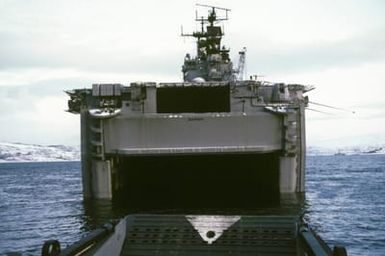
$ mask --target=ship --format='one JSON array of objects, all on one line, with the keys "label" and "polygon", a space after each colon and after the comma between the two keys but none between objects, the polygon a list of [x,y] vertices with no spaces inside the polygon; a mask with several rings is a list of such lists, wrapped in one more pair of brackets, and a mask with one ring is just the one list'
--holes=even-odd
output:
[{"label": "ship", "polygon": [[77,243],[61,251],[59,241],[53,240],[44,243],[42,255],[240,255],[346,255],[345,248],[337,246],[332,250],[303,219],[302,214],[256,214],[256,208],[288,197],[292,197],[305,192],[305,110],[309,101],[305,93],[312,90],[313,86],[297,84],[273,83],[261,80],[256,76],[245,77],[246,48],[240,49],[237,66],[230,60],[230,50],[223,45],[224,28],[220,25],[229,19],[229,9],[198,4],[199,8],[208,8],[208,16],[195,16],[200,29],[190,34],[181,33],[182,36],[196,38],[196,56],[186,54],[182,68],[183,81],[162,83],[152,82],[133,82],[128,85],[118,84],[93,84],[91,89],[76,89],[69,91],[68,112],[80,114],[81,124],[81,148],[83,195],[85,199],[122,199],[130,204],[132,213],[95,231]]},{"label": "ship", "polygon": [[[186,54],[182,68],[183,81],[162,83],[150,82],[133,82],[128,85],[116,84],[93,84],[91,89],[76,89],[69,91],[68,112],[80,114],[81,124],[81,155],[84,198],[114,199],[124,192],[128,192],[134,197],[148,195],[147,199],[156,198],[154,203],[159,200],[172,198],[167,192],[181,194],[192,199],[201,197],[206,198],[207,191],[216,191],[210,197],[209,205],[222,200],[223,196],[237,198],[250,195],[254,198],[263,194],[268,194],[273,197],[283,193],[304,192],[305,160],[305,109],[308,103],[308,97],[303,95],[315,87],[297,84],[273,83],[259,80],[257,76],[245,77],[246,48],[240,49],[238,65],[234,65],[230,57],[230,50],[222,44],[224,32],[220,24],[227,20],[229,9],[213,8],[207,17],[195,17],[201,29],[188,35],[182,32],[182,36],[196,38],[196,56]],[[220,18],[216,13],[220,10],[224,12]],[[235,188],[229,196],[229,186]],[[226,204],[230,205],[236,201],[227,200]],[[198,184],[201,189],[197,190],[192,187]],[[180,203],[175,197],[175,205]]]}]

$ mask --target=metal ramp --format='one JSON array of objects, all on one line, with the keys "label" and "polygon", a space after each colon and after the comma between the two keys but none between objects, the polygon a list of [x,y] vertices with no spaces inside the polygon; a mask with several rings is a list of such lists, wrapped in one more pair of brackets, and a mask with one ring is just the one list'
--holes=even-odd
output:
[{"label": "metal ramp", "polygon": [[196,216],[195,222],[190,220],[193,216],[133,215],[127,217],[127,226],[126,237],[121,255],[210,255],[300,255],[297,236],[299,219],[293,216],[219,216],[215,217],[205,216]]},{"label": "metal ramp", "polygon": [[254,216],[198,215],[129,215],[117,222],[107,224],[100,228],[95,230],[79,241],[61,251],[59,240],[49,240],[44,243],[41,255],[46,256],[115,255],[139,256],[152,255],[184,255],[188,256],[197,255],[248,255],[259,256],[280,255],[347,256],[346,247],[335,245],[333,250],[298,216],[270,216]]}]

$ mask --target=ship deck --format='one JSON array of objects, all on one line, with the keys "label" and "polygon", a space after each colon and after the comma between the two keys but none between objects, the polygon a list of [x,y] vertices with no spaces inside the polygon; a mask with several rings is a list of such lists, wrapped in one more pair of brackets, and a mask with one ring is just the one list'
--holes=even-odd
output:
[{"label": "ship deck", "polygon": [[341,247],[334,247],[333,251],[307,224],[302,221],[299,215],[170,215],[148,214],[127,215],[116,224],[107,224],[92,232],[81,240],[61,251],[59,242],[55,240],[48,240],[43,247],[43,251],[56,246],[60,256],[85,255],[104,255],[139,256],[156,255],[160,256],[181,255],[191,256],[196,255],[246,255],[263,255],[267,256],[276,255],[315,255],[319,256],[334,255],[347,255],[345,249]]},{"label": "ship deck", "polygon": [[201,233],[189,223],[185,216],[135,215],[127,217],[127,224],[126,237],[121,255],[201,255],[300,255],[297,236],[298,232],[298,217],[292,216],[243,216],[221,234],[218,239],[214,241],[210,244],[203,240],[204,236],[216,236],[215,232],[228,223],[228,219],[224,219],[220,217],[200,220],[198,224],[199,228],[205,232]]}]

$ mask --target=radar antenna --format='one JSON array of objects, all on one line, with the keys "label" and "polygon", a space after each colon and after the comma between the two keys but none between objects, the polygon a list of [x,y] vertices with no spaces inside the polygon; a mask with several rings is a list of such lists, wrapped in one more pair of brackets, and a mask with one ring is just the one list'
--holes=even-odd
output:
[{"label": "radar antenna", "polygon": [[[188,37],[193,37],[197,39],[196,44],[197,53],[195,58],[191,58],[189,54],[186,55],[184,64],[181,71],[183,72],[185,81],[192,81],[196,78],[201,81],[202,79],[206,81],[225,81],[230,79],[234,75],[233,70],[232,63],[229,56],[229,49],[223,46],[221,42],[224,35],[224,30],[218,23],[228,20],[228,13],[231,9],[201,4],[195,4],[200,7],[210,8],[206,17],[204,16],[199,17],[197,11],[195,21],[200,23],[201,29],[190,34],[184,34],[182,27],[181,36]],[[221,15],[217,15],[218,12]]]},{"label": "radar antenna", "polygon": [[[231,10],[231,9],[220,7],[208,5],[202,4],[196,4],[196,6],[204,7],[208,8],[212,8],[212,10],[215,14],[215,9],[221,10],[225,11],[225,17],[221,18],[216,18],[217,21],[221,21],[228,20],[228,12],[232,11]],[[197,16],[198,16],[196,12],[196,21],[201,21],[201,19],[198,20]]]}]

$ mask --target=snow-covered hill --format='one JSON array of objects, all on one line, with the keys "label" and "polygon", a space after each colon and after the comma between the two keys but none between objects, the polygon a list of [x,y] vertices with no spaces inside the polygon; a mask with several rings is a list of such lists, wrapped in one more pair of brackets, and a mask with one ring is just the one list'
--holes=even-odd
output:
[{"label": "snow-covered hill", "polygon": [[80,160],[80,151],[78,147],[74,147],[61,145],[51,145],[47,146],[31,144],[0,142],[0,162],[35,162],[58,161],[76,161]]},{"label": "snow-covered hill", "polygon": [[347,155],[364,154],[385,154],[385,144],[378,144],[376,145],[367,145],[353,146],[347,147],[331,148],[319,147],[311,146],[307,148],[307,150],[306,154],[309,155],[326,155],[343,154]]},{"label": "snow-covered hill", "polygon": [[[79,147],[75,147],[60,145],[51,145],[47,146],[31,144],[1,142],[0,143],[0,162],[36,162],[59,161],[80,161],[80,151]],[[364,145],[353,147],[329,148],[309,146],[307,149],[306,155],[333,155],[338,153],[347,155],[358,154],[385,154],[385,144],[377,145]]]}]

